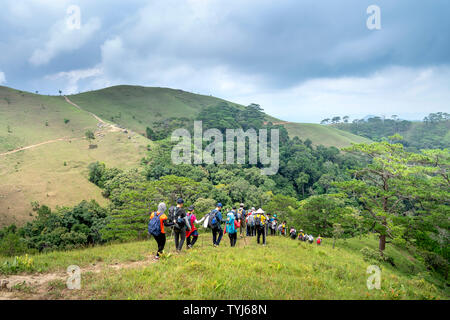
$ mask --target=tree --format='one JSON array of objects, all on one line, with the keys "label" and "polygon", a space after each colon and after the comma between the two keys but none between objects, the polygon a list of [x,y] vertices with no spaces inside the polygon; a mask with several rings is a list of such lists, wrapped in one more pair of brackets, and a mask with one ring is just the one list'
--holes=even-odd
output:
[{"label": "tree", "polygon": [[343,119],[344,123],[348,123],[349,119],[349,116],[344,116]]},{"label": "tree", "polygon": [[62,90],[59,90],[59,94],[62,95]]},{"label": "tree", "polygon": [[333,117],[331,121],[332,121],[333,124],[339,123],[341,121],[341,117],[340,116],[336,116],[334,117]]},{"label": "tree", "polygon": [[330,121],[330,119],[328,118],[324,119],[321,121],[321,124],[328,124]]},{"label": "tree", "polygon": [[[403,236],[411,227],[409,223],[417,224],[428,216],[437,213],[441,218],[450,213],[447,204],[450,188],[450,182],[448,170],[450,166],[450,157],[449,150],[429,150],[419,154],[407,152],[401,144],[397,143],[379,142],[370,144],[358,144],[343,150],[355,153],[361,156],[370,158],[371,162],[367,167],[351,171],[354,176],[353,180],[335,183],[339,188],[357,200],[362,206],[372,223],[371,229],[379,234],[379,249],[382,256],[386,245],[386,238],[412,240]],[[397,137],[389,137],[393,140]]]},{"label": "tree", "polygon": [[307,173],[303,172],[300,172],[296,180],[295,181],[298,187],[299,188],[300,188],[302,192],[302,196],[305,197],[305,191],[304,186],[308,184],[310,177]]},{"label": "tree", "polygon": [[89,130],[85,132],[86,139],[89,141],[89,145],[91,145],[92,140],[95,140],[95,136],[93,132],[90,130]]},{"label": "tree", "polygon": [[332,247],[334,250],[335,246],[336,240],[340,238],[344,231],[344,230],[341,225],[342,224],[336,223],[334,223],[333,226],[333,243]]}]

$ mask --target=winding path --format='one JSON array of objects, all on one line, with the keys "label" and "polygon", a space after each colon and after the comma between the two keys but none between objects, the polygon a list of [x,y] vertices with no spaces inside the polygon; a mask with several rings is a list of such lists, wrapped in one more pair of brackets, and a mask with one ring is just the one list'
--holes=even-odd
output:
[{"label": "winding path", "polygon": [[[83,109],[79,106],[73,102],[66,96],[64,96],[66,102],[72,105],[78,109],[88,113],[104,126],[104,127],[109,128],[108,132],[117,132],[123,130],[115,124],[111,124],[105,121],[96,115],[90,112]],[[19,148],[14,150],[3,153],[0,153],[0,156],[5,156],[16,153],[21,151],[30,149],[41,146],[47,144],[54,143],[60,141],[78,140],[83,138],[58,138],[60,139],[55,139],[46,141],[36,144],[24,147]]]}]

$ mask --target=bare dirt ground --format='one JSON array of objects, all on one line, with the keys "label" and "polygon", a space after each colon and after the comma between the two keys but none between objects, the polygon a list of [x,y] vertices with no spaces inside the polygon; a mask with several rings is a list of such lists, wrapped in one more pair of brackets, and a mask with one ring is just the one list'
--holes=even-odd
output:
[{"label": "bare dirt ground", "polygon": [[[26,274],[6,276],[0,276],[0,300],[36,300],[59,299],[77,299],[77,290],[69,290],[66,286],[66,282],[69,276],[66,272],[62,272],[48,273]],[[108,265],[100,263],[91,265],[80,269],[82,275],[89,272],[94,273],[98,273],[109,268],[116,270],[132,268],[141,268],[157,261],[153,259],[153,255],[149,255],[145,260],[139,261],[112,264]],[[58,295],[52,294],[53,289],[58,286],[61,287]]]},{"label": "bare dirt ground", "polygon": [[64,96],[65,100],[70,104],[74,106],[80,110],[82,110],[89,113],[92,116],[99,122],[102,124],[102,127],[107,127],[110,133],[111,132],[115,132],[124,130],[122,129],[116,125],[108,123],[96,115],[83,109],[79,106],[73,102],[66,96]]}]

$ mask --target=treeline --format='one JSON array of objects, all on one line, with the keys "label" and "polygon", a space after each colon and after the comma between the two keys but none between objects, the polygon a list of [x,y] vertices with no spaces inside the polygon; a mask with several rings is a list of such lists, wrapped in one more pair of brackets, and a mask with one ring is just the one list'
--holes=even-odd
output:
[{"label": "treeline", "polygon": [[194,119],[190,119],[185,117],[174,117],[158,120],[150,127],[146,127],[146,136],[153,141],[158,141],[168,138],[174,130],[181,128],[187,129],[193,135],[193,120],[198,120],[203,122],[203,130],[214,128],[219,129],[223,134],[228,129],[235,129],[240,128],[247,130],[250,128],[259,129],[265,127],[271,127],[265,124],[265,115],[259,105],[255,104],[251,104],[245,107],[239,107],[230,104],[224,101],[212,106],[208,106],[202,109]]},{"label": "treeline", "polygon": [[442,112],[431,113],[420,122],[414,122],[406,120],[400,120],[396,115],[389,118],[373,117],[366,119],[356,119],[351,122],[348,121],[348,117],[344,117],[344,122],[341,122],[341,117],[335,117],[331,119],[324,119],[321,124],[326,124],[330,123],[337,128],[343,130],[368,138],[374,141],[387,141],[389,136],[399,134],[403,136],[403,140],[399,141],[410,151],[416,152],[422,149],[442,149],[450,147],[450,114]]}]

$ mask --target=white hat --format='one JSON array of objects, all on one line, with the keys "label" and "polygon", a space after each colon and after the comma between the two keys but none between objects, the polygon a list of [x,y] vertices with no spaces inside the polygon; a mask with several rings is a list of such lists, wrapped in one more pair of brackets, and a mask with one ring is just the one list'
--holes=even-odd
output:
[{"label": "white hat", "polygon": [[255,212],[259,214],[264,213],[264,211],[260,208]]}]

